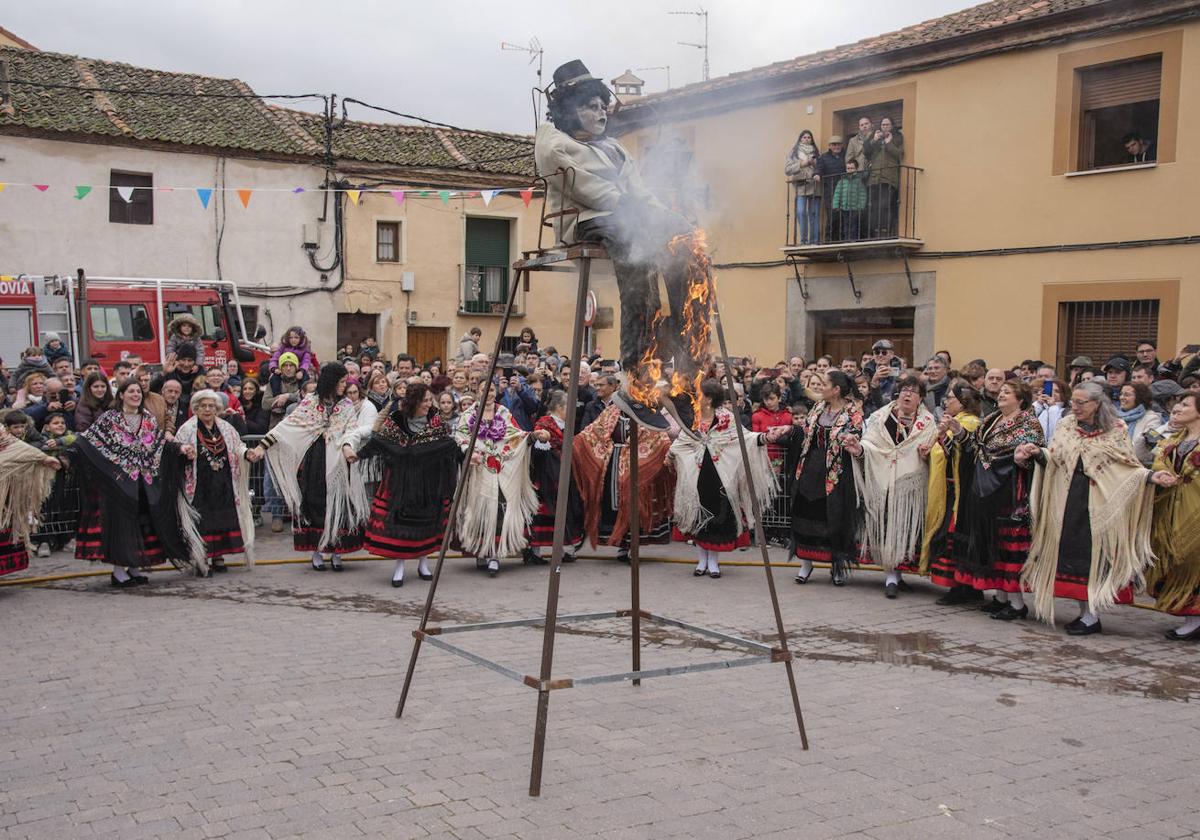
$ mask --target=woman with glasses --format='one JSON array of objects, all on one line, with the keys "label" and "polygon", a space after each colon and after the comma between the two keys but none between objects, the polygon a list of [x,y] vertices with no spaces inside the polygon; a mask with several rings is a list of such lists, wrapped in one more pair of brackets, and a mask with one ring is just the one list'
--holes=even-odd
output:
[{"label": "woman with glasses", "polygon": [[942,401],[943,418],[938,427],[938,437],[922,454],[930,466],[925,526],[919,570],[920,574],[928,574],[932,583],[950,590],[936,601],[939,605],[956,605],[979,599],[979,593],[968,584],[956,582],[954,552],[956,540],[966,539],[961,523],[961,512],[963,496],[963,477],[970,474],[963,467],[963,449],[956,445],[950,421],[967,436],[973,434],[980,424],[978,392],[963,379],[951,382]]},{"label": "woman with glasses", "polygon": [[964,456],[964,501],[962,512],[963,533],[955,545],[956,581],[978,593],[992,589],[997,594],[982,609],[998,621],[1025,619],[1028,614],[1020,579],[1030,544],[1030,464],[1018,465],[1014,458],[1017,447],[1026,444],[1040,448],[1045,443],[1042,428],[1032,411],[1032,392],[1020,379],[1010,379],[1001,386],[996,398],[998,410],[986,417],[974,434],[965,434],[952,420],[947,424]]},{"label": "woman with glasses", "polygon": [[1033,611],[1040,619],[1053,624],[1056,598],[1070,598],[1079,604],[1079,616],[1065,626],[1068,634],[1081,636],[1103,632],[1098,613],[1116,603],[1132,603],[1132,592],[1154,560],[1149,541],[1153,495],[1150,484],[1169,488],[1176,478],[1163,470],[1152,472],[1138,463],[1125,427],[1100,383],[1088,382],[1077,385],[1071,396],[1071,414],[1060,421],[1047,449],[1029,442],[1018,445],[1013,455],[1017,465],[1036,464],[1031,499],[1034,527],[1028,556],[1020,581],[1032,593]]}]

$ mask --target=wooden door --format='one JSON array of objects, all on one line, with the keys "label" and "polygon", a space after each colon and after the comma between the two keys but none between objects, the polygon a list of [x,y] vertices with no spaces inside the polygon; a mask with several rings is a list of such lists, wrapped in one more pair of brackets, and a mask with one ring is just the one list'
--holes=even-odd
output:
[{"label": "wooden door", "polygon": [[356,353],[362,341],[369,336],[378,338],[377,328],[378,324],[378,314],[358,312],[354,313],[337,313],[337,344],[339,355],[342,347],[348,344],[352,344]]},{"label": "wooden door", "polygon": [[441,360],[444,368],[447,357],[447,348],[449,329],[441,327],[409,327],[407,333],[407,353],[415,357],[418,365],[423,365],[435,359]]},{"label": "wooden door", "polygon": [[896,355],[902,358],[908,367],[925,360],[913,360],[914,329],[912,308],[896,308],[869,310],[843,310],[818,313],[815,336],[815,358],[824,355],[832,356],[837,367],[844,358],[861,359],[862,354],[870,351],[873,343],[881,339],[888,339],[893,342]]}]

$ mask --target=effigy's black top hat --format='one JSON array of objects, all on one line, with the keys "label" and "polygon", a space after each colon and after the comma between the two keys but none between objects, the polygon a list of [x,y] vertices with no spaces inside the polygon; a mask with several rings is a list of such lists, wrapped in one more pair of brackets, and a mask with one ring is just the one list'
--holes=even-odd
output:
[{"label": "effigy's black top hat", "polygon": [[553,85],[560,90],[567,89],[585,82],[599,82],[603,84],[602,80],[592,75],[581,60],[575,59],[560,66],[553,72]]}]

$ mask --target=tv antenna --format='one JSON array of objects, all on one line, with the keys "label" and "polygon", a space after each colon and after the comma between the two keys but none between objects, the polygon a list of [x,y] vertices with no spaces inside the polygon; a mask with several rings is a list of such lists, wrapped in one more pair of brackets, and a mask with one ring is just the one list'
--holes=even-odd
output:
[{"label": "tv antenna", "polygon": [[672,11],[667,13],[671,15],[688,15],[701,18],[704,26],[704,37],[702,43],[686,42],[677,42],[678,44],[695,48],[702,50],[703,54],[702,77],[703,81],[708,81],[710,77],[708,25],[708,12],[702,6],[695,11]]},{"label": "tv antenna", "polygon": [[666,84],[667,90],[671,90],[671,79],[670,75],[671,69],[670,65],[662,65],[664,66],[643,67],[635,69],[639,72],[652,71],[665,71],[666,75]]},{"label": "tv antenna", "polygon": [[502,51],[518,51],[528,53],[531,57],[528,63],[532,65],[536,60],[537,64],[537,83],[532,93],[534,109],[534,126],[536,131],[541,114],[543,89],[543,68],[544,50],[538,38],[534,36],[530,40],[527,46],[520,45],[502,41],[500,47]]}]

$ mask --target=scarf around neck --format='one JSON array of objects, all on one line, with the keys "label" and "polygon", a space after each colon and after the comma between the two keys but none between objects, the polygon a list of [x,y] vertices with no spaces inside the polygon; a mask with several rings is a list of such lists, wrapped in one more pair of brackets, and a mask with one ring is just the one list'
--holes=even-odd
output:
[{"label": "scarf around neck", "polygon": [[1133,409],[1125,410],[1118,407],[1116,410],[1119,417],[1125,422],[1130,440],[1134,441],[1135,427],[1147,411],[1146,407],[1142,405],[1137,405]]}]

